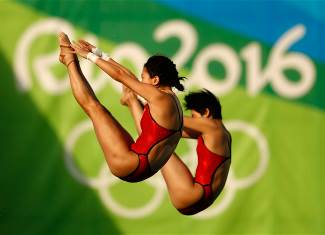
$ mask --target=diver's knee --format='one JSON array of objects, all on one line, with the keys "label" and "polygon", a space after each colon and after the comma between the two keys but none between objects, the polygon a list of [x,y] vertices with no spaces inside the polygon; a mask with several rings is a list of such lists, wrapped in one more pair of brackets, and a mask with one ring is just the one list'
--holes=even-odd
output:
[{"label": "diver's knee", "polygon": [[125,157],[118,154],[111,154],[110,159],[109,157],[108,165],[112,174],[117,177],[122,178],[130,174],[136,167],[136,165],[131,163],[133,162],[132,161],[128,161]]}]

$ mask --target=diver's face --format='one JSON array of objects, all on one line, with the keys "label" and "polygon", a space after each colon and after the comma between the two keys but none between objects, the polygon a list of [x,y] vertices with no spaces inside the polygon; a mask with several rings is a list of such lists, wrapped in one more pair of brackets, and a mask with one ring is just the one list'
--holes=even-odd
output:
[{"label": "diver's face", "polygon": [[192,119],[193,118],[198,118],[202,117],[201,113],[198,112],[192,109],[191,112]]},{"label": "diver's face", "polygon": [[141,74],[142,82],[148,84],[158,87],[156,86],[159,86],[159,78],[158,76],[150,77],[150,73],[149,75],[147,68],[145,67],[144,66]]},{"label": "diver's face", "polygon": [[152,80],[154,79],[151,79],[149,74],[146,68],[147,67],[143,67],[142,73],[141,74],[142,82],[148,84],[152,84]]}]

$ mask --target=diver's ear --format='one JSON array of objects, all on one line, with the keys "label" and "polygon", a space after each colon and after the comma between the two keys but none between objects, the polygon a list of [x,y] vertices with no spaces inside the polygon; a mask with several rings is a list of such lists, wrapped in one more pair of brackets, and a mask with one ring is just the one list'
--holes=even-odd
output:
[{"label": "diver's ear", "polygon": [[155,75],[157,76],[155,76],[151,79],[153,79],[153,84],[154,86],[158,86],[160,82],[160,80],[159,76]]},{"label": "diver's ear", "polygon": [[208,118],[210,115],[211,114],[209,109],[207,108],[206,107],[202,116]]}]

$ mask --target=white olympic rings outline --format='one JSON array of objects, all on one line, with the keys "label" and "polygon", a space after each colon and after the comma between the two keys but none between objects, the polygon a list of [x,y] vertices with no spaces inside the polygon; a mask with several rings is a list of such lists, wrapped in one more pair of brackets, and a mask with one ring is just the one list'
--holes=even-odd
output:
[{"label": "white olympic rings outline", "polygon": [[[119,182],[118,179],[108,172],[106,164],[103,164],[99,174],[96,178],[91,178],[85,177],[75,165],[73,159],[72,154],[74,146],[79,137],[84,133],[92,130],[92,124],[90,120],[87,120],[80,123],[72,130],[67,139],[64,158],[66,166],[71,175],[80,183],[97,190],[102,201],[106,208],[111,210],[117,215],[128,218],[139,218],[144,217],[150,214],[159,207],[163,199],[166,188],[162,177],[159,172],[156,175],[145,181],[155,188],[156,191],[153,197],[144,207],[136,208],[128,208],[120,205],[113,199],[112,195],[108,192],[107,187],[111,186]],[[233,199],[234,199],[236,190],[245,188],[250,186],[257,182],[262,176],[266,170],[269,158],[269,153],[267,141],[263,134],[258,129],[252,125],[238,120],[224,122],[230,131],[242,131],[257,142],[257,146],[260,153],[261,160],[253,173],[243,179],[236,179],[231,168],[226,185],[225,185],[223,198],[220,202],[204,211],[194,216],[194,218],[201,219],[211,218],[212,217],[221,214],[230,204]],[[191,151],[181,159],[188,164],[192,172],[194,171],[197,161],[195,149],[192,143]],[[188,143],[192,142],[187,140]]]}]

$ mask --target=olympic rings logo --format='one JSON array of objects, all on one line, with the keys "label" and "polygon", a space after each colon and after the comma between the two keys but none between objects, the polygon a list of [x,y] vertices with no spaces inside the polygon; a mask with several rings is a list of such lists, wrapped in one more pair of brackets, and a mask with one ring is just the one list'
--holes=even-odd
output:
[{"label": "olympic rings logo", "polygon": [[[71,132],[68,137],[65,146],[65,153],[64,158],[66,166],[69,172],[78,182],[91,188],[97,191],[105,207],[117,215],[128,218],[139,218],[147,216],[151,214],[158,209],[161,204],[165,194],[166,189],[165,184],[160,172],[145,181],[149,185],[154,188],[155,192],[153,196],[145,206],[137,208],[129,208],[118,203],[112,196],[107,189],[122,181],[110,174],[106,163],[104,163],[99,172],[96,178],[92,178],[86,177],[78,168],[74,162],[72,153],[79,138],[88,131],[92,131],[92,122],[88,120],[78,124]],[[239,120],[225,122],[225,124],[231,132],[241,131],[256,141],[260,155],[260,159],[255,171],[245,178],[240,179],[236,178],[232,169],[230,170],[227,182],[224,189],[224,196],[222,200],[206,210],[196,215],[195,218],[202,219],[213,217],[219,215],[227,209],[234,198],[237,190],[249,187],[256,183],[262,176],[266,170],[269,158],[269,151],[267,141],[264,135],[254,126]],[[197,164],[197,159],[195,147],[188,139],[187,141],[191,147],[191,151],[182,158],[193,172]]]}]

